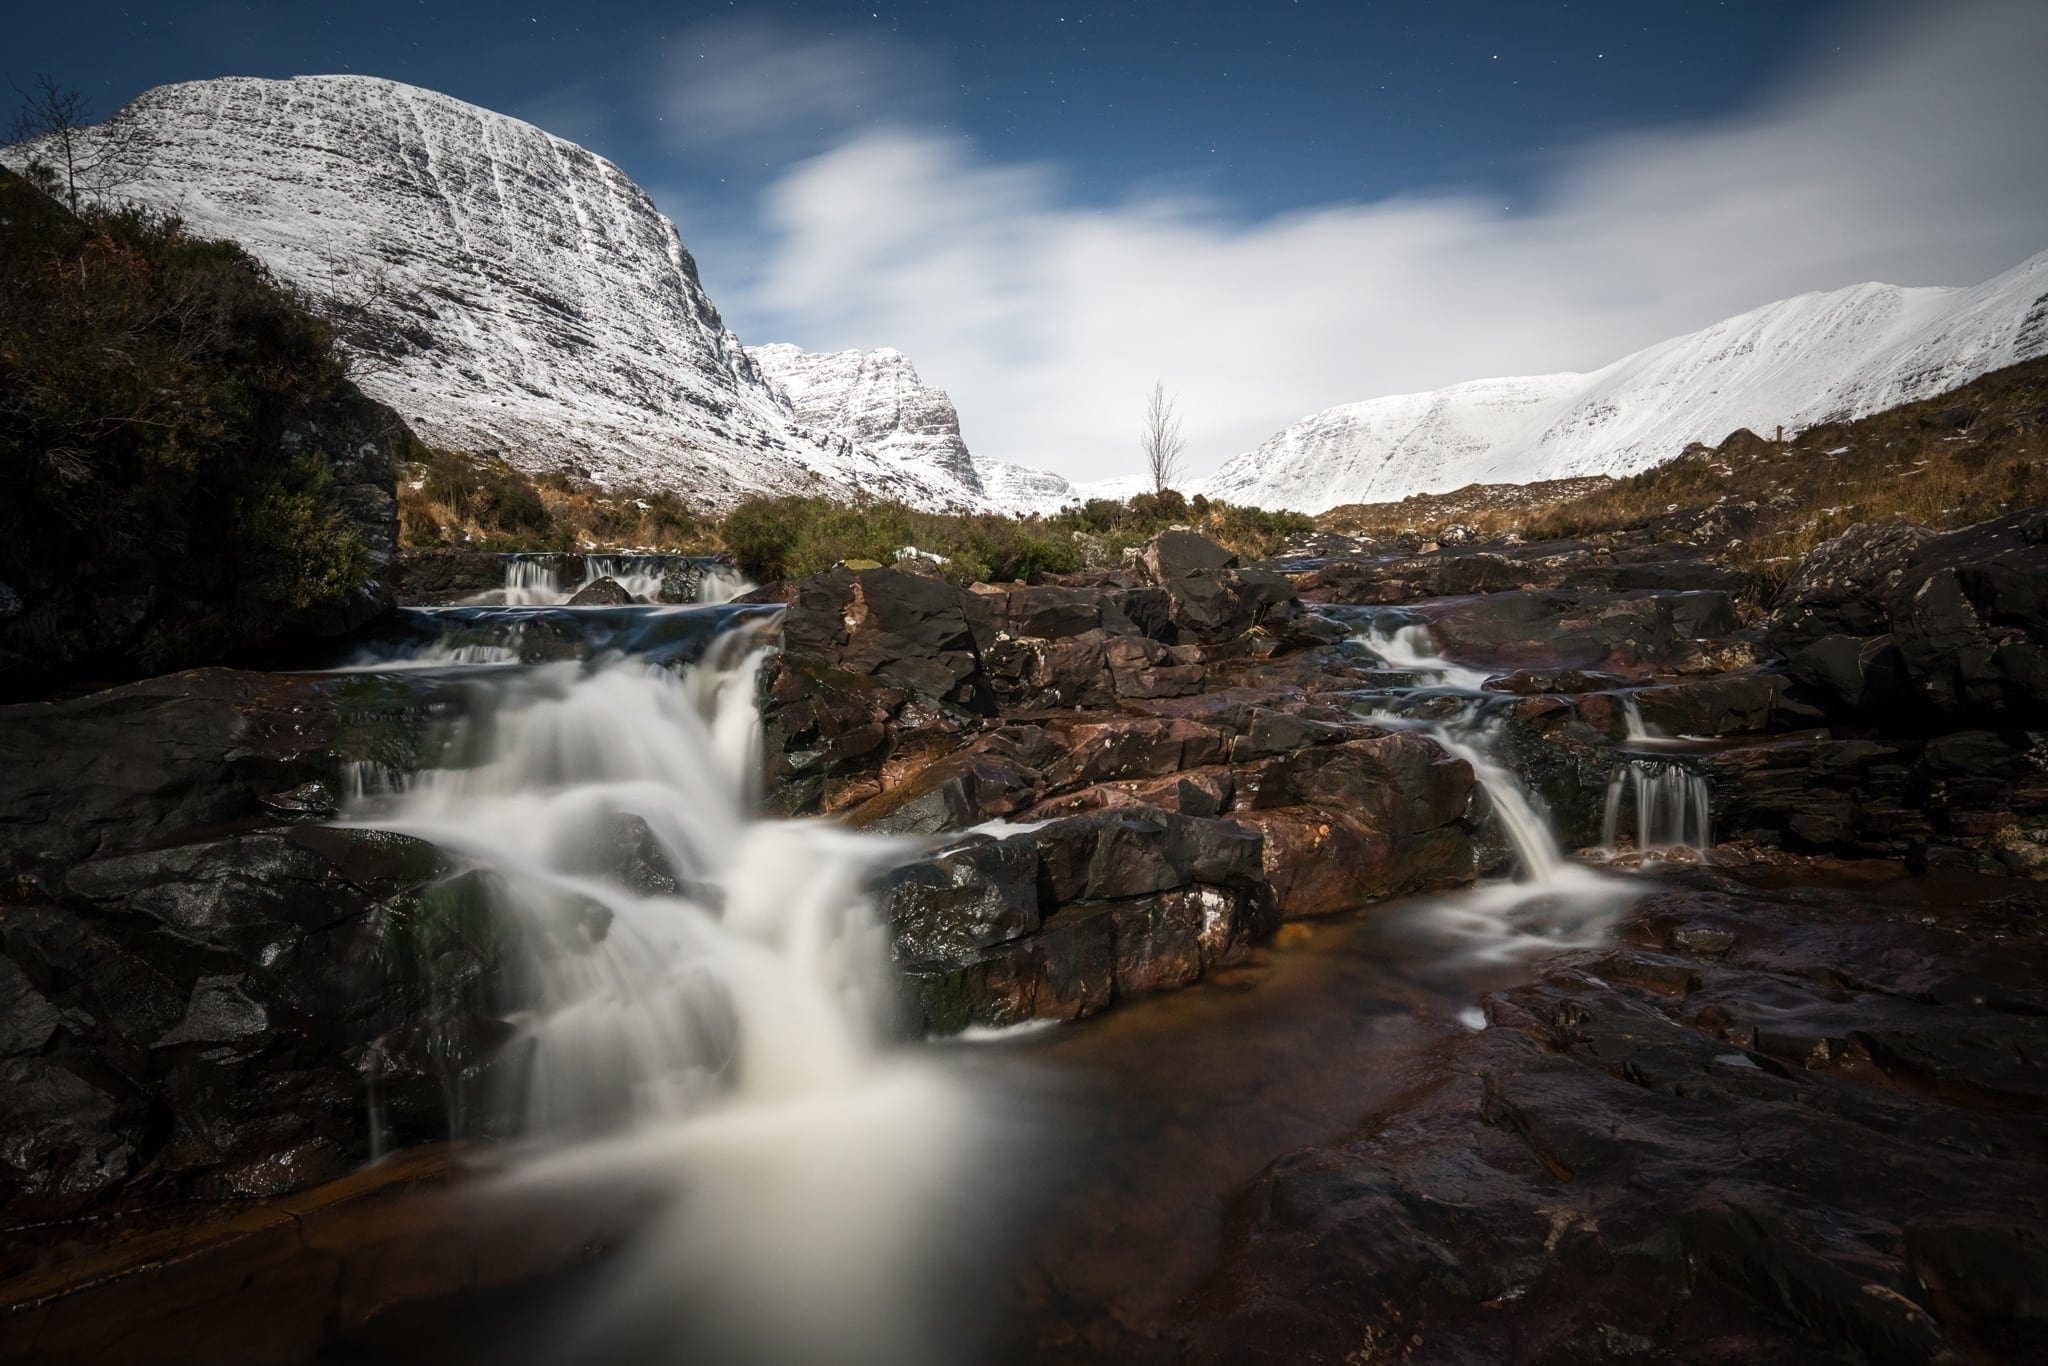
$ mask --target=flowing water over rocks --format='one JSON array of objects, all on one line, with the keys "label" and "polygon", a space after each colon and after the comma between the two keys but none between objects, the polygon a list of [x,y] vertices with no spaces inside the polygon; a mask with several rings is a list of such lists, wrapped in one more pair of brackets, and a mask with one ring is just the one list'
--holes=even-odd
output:
[{"label": "flowing water over rocks", "polygon": [[[10,888],[0,926],[10,1096],[4,1192],[11,1217],[42,1222],[9,1253],[0,1357],[247,1360],[1581,1360],[2012,1359],[2040,1342],[2041,1041],[2048,907],[2020,880],[2048,792],[2033,746],[2018,572],[2032,533],[1994,528],[1900,570],[1891,621],[1929,616],[1915,584],[1953,583],[2005,654],[1929,677],[1994,709],[2006,729],[1972,733],[1964,711],[1908,731],[1879,692],[1927,675],[1915,653],[1831,692],[1765,660],[1825,614],[1826,584],[1802,588],[1778,625],[1743,625],[1718,566],[1585,544],[1240,567],[1218,547],[1170,532],[1129,569],[963,591],[914,568],[830,570],[771,607],[497,602],[408,608],[356,643],[343,668],[273,677],[211,671],[0,713]],[[531,574],[495,560],[430,569],[439,604]],[[60,754],[123,755],[90,786],[59,777]],[[627,589],[632,567],[582,562],[570,577]]]}]

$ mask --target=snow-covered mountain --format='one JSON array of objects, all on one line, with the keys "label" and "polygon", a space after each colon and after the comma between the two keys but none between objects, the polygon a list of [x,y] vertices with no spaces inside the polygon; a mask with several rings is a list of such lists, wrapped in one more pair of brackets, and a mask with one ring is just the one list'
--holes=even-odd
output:
[{"label": "snow-covered mountain", "polygon": [[813,353],[783,342],[745,348],[748,356],[798,419],[813,427],[839,432],[869,450],[913,465],[928,465],[945,472],[964,486],[979,493],[981,484],[973,459],[961,437],[959,417],[947,393],[923,384],[909,359],[892,348]]},{"label": "snow-covered mountain", "polygon": [[370,77],[328,76],[273,80],[227,78],[159,87],[138,97],[115,117],[140,129],[142,170],[121,196],[180,215],[195,233],[236,239],[287,282],[353,317],[341,339],[357,355],[360,386],[404,415],[426,441],[459,449],[495,451],[529,471],[574,466],[603,480],[677,489],[704,503],[726,504],[750,492],[863,491],[929,506],[979,505],[981,488],[949,402],[892,353],[874,352],[833,386],[797,383],[797,373],[838,374],[843,356],[805,358],[791,347],[750,354],[724,326],[672,224],[613,163],[530,125],[429,91]]},{"label": "snow-covered mountain", "polygon": [[1327,409],[1293,424],[1199,483],[1203,492],[1229,501],[1315,512],[1346,503],[1387,501],[1479,483],[1521,483],[1579,475],[1632,473],[1675,456],[1694,440],[1712,443],[1745,426],[1764,435],[1867,414],[1941,392],[1991,370],[2048,353],[2048,251],[1983,284],[1972,288],[1908,288],[1872,283],[1780,301],[1635,353],[1597,371],[1471,381],[1433,392],[1392,396]]}]

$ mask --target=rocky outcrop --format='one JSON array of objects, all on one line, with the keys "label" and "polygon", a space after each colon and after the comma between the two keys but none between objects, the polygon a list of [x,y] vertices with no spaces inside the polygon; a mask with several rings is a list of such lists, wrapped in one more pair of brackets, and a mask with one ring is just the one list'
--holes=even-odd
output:
[{"label": "rocky outcrop", "polygon": [[207,671],[151,681],[73,701],[0,708],[0,869],[0,1204],[12,1218],[50,1217],[124,1198],[272,1194],[343,1173],[368,1154],[372,1089],[395,1141],[446,1132],[446,1087],[464,1088],[459,1056],[482,1057],[482,1009],[497,982],[497,932],[434,848],[400,836],[330,828],[339,755],[393,744],[411,704],[344,704],[326,684],[228,671]]},{"label": "rocky outcrop", "polygon": [[1867,868],[1818,868],[1790,895],[1765,890],[1799,874],[1796,867],[1684,877],[1639,905],[1608,948],[1565,955],[1484,1002],[1485,1027],[1456,1044],[1431,1077],[1348,1134],[1278,1161],[1238,1196],[1224,1251],[1173,1346],[1178,1359],[1241,1362],[1340,1360],[1359,1350],[1435,1360],[1803,1361],[1826,1349],[1873,1361],[2004,1361],[2031,1357],[2048,1332],[2035,1130],[2047,1093],[2038,957],[2044,893],[1977,881],[1930,900],[1905,883],[1869,886]]},{"label": "rocky outcrop", "polygon": [[1273,908],[1257,834],[1231,823],[1138,809],[1066,817],[999,839],[983,836],[896,869],[883,883],[882,898],[906,975],[913,1022],[924,1031],[947,1033],[972,1025],[1000,1027],[1035,1019],[1072,1019],[1102,1010],[1118,999],[1184,985],[1237,957],[1272,928]]}]

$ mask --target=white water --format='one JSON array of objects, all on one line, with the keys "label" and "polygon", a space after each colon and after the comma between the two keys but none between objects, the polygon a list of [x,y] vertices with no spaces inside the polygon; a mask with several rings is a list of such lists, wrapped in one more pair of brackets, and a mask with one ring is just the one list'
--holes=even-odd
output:
[{"label": "white water", "polygon": [[[1705,854],[1713,845],[1709,791],[1704,777],[1676,761],[1631,756],[1617,762],[1608,782],[1603,817],[1602,846],[1611,853],[1619,849],[1618,841],[1625,826],[1631,827],[1633,847],[1640,852],[1656,854],[1683,848]],[[1624,693],[1621,700],[1627,741],[1637,746],[1670,744],[1670,737],[1646,722],[1636,699]]]},{"label": "white water", "polygon": [[[527,1062],[495,1110],[516,1115],[530,1148],[512,1181],[545,1191],[643,1189],[650,1218],[566,1352],[584,1359],[901,1362],[939,1359],[955,1344],[949,1291],[963,1264],[958,1199],[970,1175],[1001,1156],[989,1107],[940,1064],[884,1047],[894,988],[885,934],[865,883],[905,847],[817,822],[759,820],[754,811],[760,728],[752,694],[762,651],[733,631],[705,662],[676,674],[631,662],[547,665],[500,675],[496,708],[467,722],[470,766],[417,774],[355,804],[351,821],[426,838],[489,874],[493,907],[517,932],[528,1000],[504,1054]],[[629,886],[619,850],[635,842],[659,852],[676,890]]]},{"label": "white water", "polygon": [[[608,577],[618,584],[637,602],[658,602],[663,579],[670,562],[665,557],[649,555],[585,555],[583,580],[573,586],[560,585],[551,562],[538,557],[512,556],[506,559],[504,586],[469,598],[465,605],[554,606],[565,604],[586,586]],[[728,602],[754,587],[736,568],[721,564],[707,564],[699,578],[693,605],[714,605]]]},{"label": "white water", "polygon": [[[1621,911],[1637,895],[1627,883],[1566,859],[1537,798],[1493,754],[1498,733],[1475,698],[1447,718],[1422,720],[1381,712],[1371,714],[1375,721],[1392,728],[1419,729],[1470,766],[1509,845],[1516,866],[1512,879],[1479,884],[1467,892],[1424,901],[1421,912],[1440,929],[1467,942],[1475,957],[1503,960],[1527,953],[1596,945],[1602,941]],[[1377,623],[1358,641],[1391,668],[1421,677],[1423,690],[1476,692],[1489,675],[1444,659],[1425,625],[1411,625],[1387,632]]]},{"label": "white water", "polygon": [[1457,664],[1446,659],[1439,653],[1429,627],[1419,623],[1393,625],[1375,620],[1359,641],[1391,669],[1401,672],[1419,674],[1428,680],[1427,686],[1463,691],[1478,691],[1494,673]]}]

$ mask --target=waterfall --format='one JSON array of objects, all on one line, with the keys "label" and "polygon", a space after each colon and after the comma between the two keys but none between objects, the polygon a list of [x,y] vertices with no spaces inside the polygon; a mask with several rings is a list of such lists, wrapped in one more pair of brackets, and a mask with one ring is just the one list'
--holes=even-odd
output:
[{"label": "waterfall", "polygon": [[[1616,851],[1626,817],[1633,816],[1633,845],[1642,853],[1660,853],[1683,847],[1704,855],[1713,844],[1708,788],[1705,778],[1676,760],[1633,755],[1620,758],[1609,778],[1603,816],[1602,846],[1611,853]],[[1638,702],[1631,694],[1620,695],[1627,743],[1638,746],[1669,744],[1671,738],[1645,721]]]},{"label": "waterfall", "polygon": [[1647,854],[1683,847],[1703,853],[1713,847],[1708,792],[1705,778],[1673,761],[1629,757],[1618,764],[1608,780],[1601,842],[1610,852],[1616,848],[1624,816],[1633,814],[1634,848]]},{"label": "waterfall", "polygon": [[1429,686],[1462,691],[1478,691],[1493,673],[1460,665],[1441,657],[1427,624],[1375,619],[1364,635],[1356,639],[1391,669],[1401,672],[1419,674],[1431,679]]},{"label": "waterfall", "polygon": [[606,577],[614,581],[636,602],[653,603],[660,600],[665,577],[680,564],[694,570],[695,591],[686,599],[695,606],[727,603],[755,586],[730,564],[705,558],[655,554],[595,554],[582,556],[583,576],[574,586],[562,584],[558,570],[560,556],[515,554],[504,556],[504,585],[464,599],[462,606],[563,606],[582,589]]},{"label": "waterfall", "polygon": [[949,1213],[965,1179],[999,1152],[989,1106],[937,1062],[886,1047],[896,993],[885,929],[866,886],[906,845],[817,822],[764,820],[756,812],[761,728],[753,697],[766,640],[746,627],[723,634],[700,663],[675,671],[616,656],[594,666],[568,662],[489,673],[489,703],[462,721],[455,765],[360,789],[349,822],[431,840],[472,872],[517,948],[518,1034],[498,1052],[514,1075],[489,1108],[527,1140],[513,1183],[552,1191],[625,1183],[647,1189],[648,1222],[588,1323],[576,1354],[602,1360],[625,1352],[719,1360],[915,1361],[944,1354],[948,1287],[965,1255],[949,1238]]},{"label": "waterfall", "polygon": [[514,555],[506,557],[504,585],[500,593],[479,595],[503,605],[552,605],[564,602],[569,595],[557,587],[554,569],[546,560]]},{"label": "waterfall", "polygon": [[[1450,714],[1416,718],[1381,709],[1366,714],[1382,726],[1419,730],[1472,768],[1516,860],[1513,879],[1482,884],[1466,893],[1425,902],[1424,914],[1444,930],[1467,943],[1476,957],[1499,960],[1524,954],[1600,944],[1622,908],[1635,894],[1626,882],[1567,860],[1536,796],[1496,756],[1499,725],[1486,715],[1487,695],[1460,700]],[[1388,631],[1377,621],[1356,640],[1390,668],[1418,676],[1422,684],[1413,694],[1440,706],[1445,692],[1477,692],[1488,675],[1442,658],[1426,625],[1409,624]]]}]

